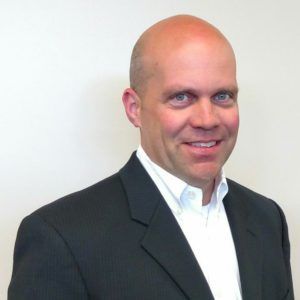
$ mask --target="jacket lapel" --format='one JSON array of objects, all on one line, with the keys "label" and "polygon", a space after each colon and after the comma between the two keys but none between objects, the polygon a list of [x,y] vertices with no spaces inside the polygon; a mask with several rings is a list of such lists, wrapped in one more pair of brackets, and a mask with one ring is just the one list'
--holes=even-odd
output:
[{"label": "jacket lapel", "polygon": [[120,172],[121,179],[124,185],[128,199],[132,218],[142,223],[147,226],[144,237],[141,242],[141,246],[170,276],[188,299],[213,299],[212,295],[206,280],[198,264],[186,239],[168,206],[165,202],[157,188],[136,157],[134,152],[130,160]]},{"label": "jacket lapel", "polygon": [[243,300],[248,300],[252,299],[261,300],[261,284],[262,268],[261,241],[259,238],[259,230],[256,224],[252,221],[251,214],[247,208],[247,202],[245,198],[246,194],[234,189],[230,184],[230,180],[228,180],[229,188],[229,193],[224,199],[224,203],[234,242],[239,266],[241,284]]},{"label": "jacket lapel", "polygon": [[213,299],[213,298],[206,280],[181,230],[166,204],[161,201],[152,219],[142,243],[142,245],[147,252],[167,271],[188,298],[189,299]]}]

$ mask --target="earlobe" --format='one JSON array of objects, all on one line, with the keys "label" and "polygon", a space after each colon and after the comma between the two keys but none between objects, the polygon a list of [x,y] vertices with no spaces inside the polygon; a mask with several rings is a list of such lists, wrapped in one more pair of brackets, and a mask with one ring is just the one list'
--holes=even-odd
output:
[{"label": "earlobe", "polygon": [[127,117],[132,124],[136,127],[140,127],[140,99],[136,92],[131,88],[127,88],[123,93],[122,99],[125,110]]}]

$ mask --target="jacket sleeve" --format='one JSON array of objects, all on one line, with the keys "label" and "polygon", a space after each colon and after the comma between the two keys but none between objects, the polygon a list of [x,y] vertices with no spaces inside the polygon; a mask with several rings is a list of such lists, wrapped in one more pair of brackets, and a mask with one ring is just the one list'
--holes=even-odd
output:
[{"label": "jacket sleeve", "polygon": [[70,299],[74,300],[79,299],[83,300],[88,298],[86,287],[77,264],[68,246],[64,240],[56,230],[37,215],[33,214],[23,220],[18,231],[14,254],[14,263],[12,277],[8,290],[8,300],[29,300],[33,299],[37,300]]},{"label": "jacket sleeve", "polygon": [[286,219],[284,214],[281,208],[274,202],[276,205],[279,211],[281,219],[282,225],[282,246],[285,262],[289,284],[289,294],[287,298],[284,299],[290,300],[294,300],[294,296],[293,287],[292,277],[290,261],[290,245],[288,233],[288,229]]}]

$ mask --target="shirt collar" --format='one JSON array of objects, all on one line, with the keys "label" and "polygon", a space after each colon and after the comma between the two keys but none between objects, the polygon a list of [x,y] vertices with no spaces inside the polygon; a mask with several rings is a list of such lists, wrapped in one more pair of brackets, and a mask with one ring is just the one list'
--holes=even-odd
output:
[{"label": "shirt collar", "polygon": [[142,164],[146,169],[152,179],[157,183],[153,176],[155,174],[167,188],[170,191],[178,202],[183,191],[187,185],[186,183],[177,177],[168,172],[159,166],[151,160],[144,150],[141,145],[140,145],[137,150],[137,156],[141,162]]},{"label": "shirt collar", "polygon": [[[176,210],[184,208],[184,200],[190,195],[194,194],[197,201],[200,205],[201,208],[202,204],[202,190],[199,188],[191,186],[182,180],[166,171],[151,160],[144,150],[140,144],[137,150],[137,156],[144,167],[154,181],[157,186],[157,180],[160,180],[161,182],[173,197],[174,203],[170,204],[172,211],[174,207],[175,211]],[[225,175],[223,168],[220,173],[215,180],[214,188],[211,200],[209,205],[214,209],[219,210],[222,202],[224,198],[228,191],[228,187]],[[155,174],[155,178],[153,178]],[[190,197],[193,198],[194,196]]]}]

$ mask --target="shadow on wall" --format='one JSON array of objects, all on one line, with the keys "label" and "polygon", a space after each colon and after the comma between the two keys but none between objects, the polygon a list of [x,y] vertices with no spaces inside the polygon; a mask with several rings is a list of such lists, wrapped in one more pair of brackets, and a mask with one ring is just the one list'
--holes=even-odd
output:
[{"label": "shadow on wall", "polygon": [[101,78],[90,85],[86,92],[82,96],[81,106],[82,104],[84,109],[80,113],[83,117],[85,121],[82,125],[89,145],[93,155],[105,155],[106,159],[100,158],[104,163],[109,164],[116,170],[122,166],[127,160],[132,151],[136,149],[139,143],[139,130],[132,125],[128,120],[126,116],[122,101],[122,95],[123,91],[128,85],[127,81],[122,78],[115,78],[103,79]]}]

